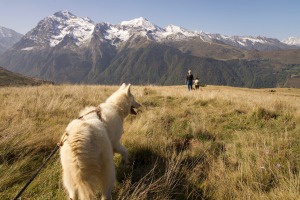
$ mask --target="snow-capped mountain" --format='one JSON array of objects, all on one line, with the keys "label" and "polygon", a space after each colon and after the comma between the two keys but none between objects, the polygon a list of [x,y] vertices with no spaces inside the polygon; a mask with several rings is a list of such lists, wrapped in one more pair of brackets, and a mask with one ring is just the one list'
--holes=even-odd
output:
[{"label": "snow-capped mountain", "polygon": [[23,50],[29,50],[37,48],[46,47],[54,47],[59,44],[66,40],[70,39],[78,46],[79,46],[86,42],[91,38],[95,25],[93,21],[88,18],[84,18],[78,17],[67,11],[56,12],[54,15],[45,18],[39,22],[37,26],[27,33],[22,39]]},{"label": "snow-capped mountain", "polygon": [[114,25],[112,24],[102,22],[97,24],[87,18],[81,18],[76,16],[68,11],[63,11],[55,13],[54,15],[45,18],[39,22],[37,26],[25,35],[22,42],[23,50],[30,50],[35,48],[48,47],[54,47],[67,39],[71,39],[76,46],[81,46],[87,43],[89,43],[93,33],[96,34],[100,32],[101,37],[100,40],[105,40],[115,46],[119,46],[124,42],[137,37],[146,37],[148,40],[160,42],[166,40],[179,40],[194,37],[199,37],[199,33],[187,30],[183,28],[173,25],[166,27],[166,29],[161,28],[153,24],[146,19],[142,17],[128,21],[124,21],[119,24]]},{"label": "snow-capped mountain", "polygon": [[273,38],[269,38],[262,36],[255,37],[253,36],[228,36],[217,34],[209,34],[209,38],[217,40],[220,41],[224,43],[241,49],[252,50],[270,51],[274,50],[287,49],[293,49],[297,47],[293,46],[281,42],[277,39]]},{"label": "snow-capped mountain", "polygon": [[0,54],[2,53],[8,49],[21,39],[21,38],[23,35],[11,29],[10,29],[3,27],[0,26]]},{"label": "snow-capped mountain", "polygon": [[37,26],[25,35],[20,44],[23,50],[29,50],[44,47],[54,47],[58,45],[74,45],[78,47],[84,45],[88,45],[93,35],[100,35],[99,40],[105,41],[118,48],[123,44],[138,37],[143,37],[150,41],[159,42],[188,40],[198,38],[205,42],[217,42],[233,46],[241,49],[252,50],[275,50],[292,48],[296,47],[280,42],[279,40],[265,37],[255,37],[249,36],[245,37],[239,36],[227,36],[219,34],[209,34],[202,31],[191,31],[175,25],[170,25],[165,28],[162,28],[154,24],[142,17],[127,21],[124,21],[119,24],[97,23],[88,18],[83,18],[76,16],[68,11],[60,11],[51,16],[45,18],[39,22]]},{"label": "snow-capped mountain", "polygon": [[106,32],[104,39],[108,40],[113,45],[120,46],[124,42],[126,42],[131,39],[131,40],[138,37],[144,37],[148,40],[158,42],[162,42],[168,40],[180,40],[189,38],[194,37],[199,37],[199,34],[174,25],[169,25],[164,29],[158,26],[153,24],[146,19],[142,17],[128,21],[124,21],[119,24],[115,25],[110,24],[106,24],[105,30],[101,29]]},{"label": "snow-capped mountain", "polygon": [[290,45],[300,46],[300,38],[294,37],[289,37],[281,41],[284,43]]},{"label": "snow-capped mountain", "polygon": [[[119,84],[121,82],[130,82],[136,84],[160,84],[164,85],[181,84],[189,67],[193,72],[200,75],[200,79],[208,84],[254,87],[274,87],[287,77],[289,72],[283,71],[299,63],[300,51],[293,51],[293,55],[284,51],[280,54],[271,52],[267,54],[259,51],[292,49],[298,47],[285,44],[276,39],[263,37],[257,37],[227,36],[219,34],[212,34],[201,31],[193,31],[174,25],[170,25],[164,28],[159,27],[142,17],[116,24],[112,24],[104,22],[97,23],[88,18],[81,18],[67,11],[61,11],[43,19],[17,43],[10,49],[0,55],[0,65],[11,71],[59,83]],[[278,70],[278,66],[286,67]],[[267,61],[272,59],[272,63]]]}]

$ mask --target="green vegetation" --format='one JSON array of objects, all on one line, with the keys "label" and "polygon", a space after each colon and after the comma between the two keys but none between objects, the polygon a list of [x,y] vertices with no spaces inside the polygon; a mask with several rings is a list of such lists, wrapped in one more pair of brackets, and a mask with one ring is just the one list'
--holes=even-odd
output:
[{"label": "green vegetation", "polygon": [[[123,165],[119,154],[115,156],[117,175],[117,181],[112,199],[158,199],[269,199],[297,199],[300,195],[300,124],[300,89],[252,89],[210,86],[205,87],[198,91],[187,92],[187,88],[183,86],[158,87],[154,86],[133,86],[131,90],[143,107],[137,116],[127,116],[124,127],[125,131],[122,140],[130,154],[130,165]],[[41,165],[60,139],[68,123],[75,118],[83,107],[89,105],[98,105],[117,89],[117,86],[55,85],[46,85],[34,87],[0,87],[0,172],[1,176],[0,189],[0,199],[12,199]],[[40,200],[65,199],[68,197],[62,186],[60,161],[57,153],[22,195],[22,199]]]}]

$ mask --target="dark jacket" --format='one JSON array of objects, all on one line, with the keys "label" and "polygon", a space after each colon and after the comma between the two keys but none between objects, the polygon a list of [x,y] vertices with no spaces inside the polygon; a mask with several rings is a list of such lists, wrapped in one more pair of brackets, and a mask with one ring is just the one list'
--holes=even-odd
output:
[{"label": "dark jacket", "polygon": [[193,75],[192,74],[188,74],[190,75],[187,75],[186,80],[187,85],[188,84],[192,84],[194,79]]}]

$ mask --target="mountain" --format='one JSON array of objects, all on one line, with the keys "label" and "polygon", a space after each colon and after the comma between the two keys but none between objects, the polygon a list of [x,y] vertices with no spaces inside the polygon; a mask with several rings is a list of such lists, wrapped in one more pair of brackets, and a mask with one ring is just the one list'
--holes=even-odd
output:
[{"label": "mountain", "polygon": [[255,37],[251,36],[232,36],[230,37],[218,34],[213,34],[212,33],[211,38],[224,42],[226,44],[242,49],[250,50],[269,51],[279,50],[290,49],[296,49],[299,47],[293,46],[295,44],[289,44],[281,42],[277,39],[264,37],[262,36]]},{"label": "mountain", "polygon": [[14,73],[5,69],[1,67],[0,68],[0,86],[22,86],[29,85],[33,86],[34,85],[49,84],[53,84],[53,83],[36,79],[28,77],[26,77],[20,74]]},{"label": "mountain", "polygon": [[76,16],[67,11],[62,12],[58,12],[51,16],[47,17],[39,22],[37,26],[27,33],[15,46],[16,49],[20,49],[26,51],[36,49],[34,50],[41,49],[48,47],[54,47],[58,45],[64,45],[64,43],[68,43],[68,39],[73,41],[74,45],[79,46],[90,38],[92,33],[95,26],[91,20],[87,18],[84,19]]},{"label": "mountain", "polygon": [[249,36],[245,37],[239,36],[228,36],[217,34],[209,34],[202,32],[188,30],[171,24],[164,29],[153,24],[143,17],[128,21],[124,21],[116,25],[105,23],[101,23],[97,24],[88,18],[80,18],[67,11],[56,12],[53,16],[47,17],[38,23],[38,25],[28,33],[26,35],[21,43],[20,49],[23,45],[23,50],[30,50],[30,48],[53,47],[67,40],[73,40],[73,43],[77,46],[81,46],[89,42],[92,37],[95,27],[98,27],[98,31],[105,33],[102,38],[109,41],[111,45],[118,46],[127,41],[132,37],[140,36],[145,37],[150,41],[160,42],[188,40],[189,39],[198,38],[205,42],[217,42],[227,44],[241,49],[254,50],[268,50],[291,49],[296,48],[296,47],[283,43],[276,39],[268,38],[260,36],[256,37]]},{"label": "mountain", "polygon": [[20,40],[23,35],[13,30],[3,27],[0,26],[0,54],[1,54],[5,51],[11,47],[17,42]]},{"label": "mountain", "polygon": [[281,41],[284,43],[290,45],[300,46],[300,38],[294,37],[291,37],[287,38]]},{"label": "mountain", "polygon": [[173,25],[162,28],[152,23],[143,17],[123,22],[119,24],[97,23],[88,18],[81,18],[67,11],[60,11],[42,20],[17,43],[9,50],[0,56],[0,65],[12,71],[30,76],[60,83],[118,84],[124,82],[129,82],[135,84],[153,84],[166,85],[183,84],[187,70],[191,68],[195,76],[199,76],[200,80],[206,84],[212,84],[251,87],[275,87],[279,85],[283,85],[297,64],[300,64],[300,49],[295,46],[282,43],[276,39],[261,37],[229,37],[218,34],[209,34],[197,31],[192,31]]}]

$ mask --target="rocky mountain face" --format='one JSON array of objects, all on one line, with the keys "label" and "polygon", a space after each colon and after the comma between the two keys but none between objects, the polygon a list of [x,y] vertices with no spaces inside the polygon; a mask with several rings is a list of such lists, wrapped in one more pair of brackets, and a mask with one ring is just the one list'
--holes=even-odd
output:
[{"label": "rocky mountain face", "polygon": [[[67,11],[61,11],[40,21],[37,26],[30,31],[17,43],[12,48],[0,56],[0,64],[10,70],[30,76],[61,83],[115,84],[119,84],[123,82],[129,82],[135,84],[155,84],[164,85],[183,84],[188,69],[192,69],[194,75],[199,77],[204,84],[212,84],[251,87],[273,87],[284,82],[289,73],[288,63],[281,63],[272,59],[273,55],[272,51],[294,51],[295,55],[300,55],[300,50],[295,46],[282,43],[276,39],[261,37],[229,37],[217,34],[208,34],[203,32],[191,31],[171,24],[165,28],[161,28],[153,24],[144,18],[139,18],[129,21],[125,21],[115,25],[107,23],[95,23],[91,19],[78,17]],[[264,50],[272,53],[261,54]]]},{"label": "rocky mountain face", "polygon": [[7,50],[11,47],[17,42],[20,40],[23,35],[12,30],[7,28],[3,27],[0,26],[0,54],[1,54]]}]

